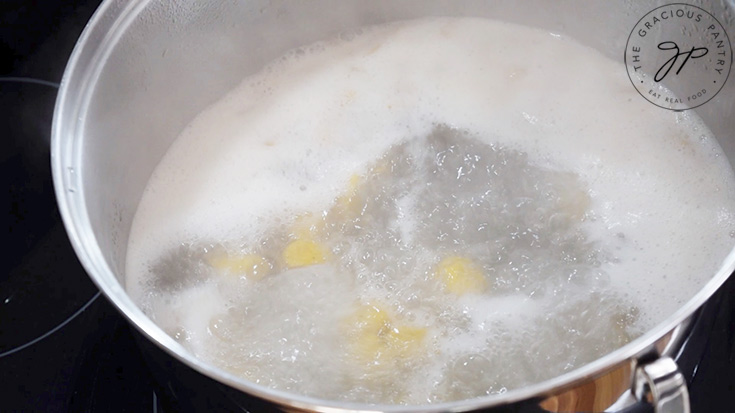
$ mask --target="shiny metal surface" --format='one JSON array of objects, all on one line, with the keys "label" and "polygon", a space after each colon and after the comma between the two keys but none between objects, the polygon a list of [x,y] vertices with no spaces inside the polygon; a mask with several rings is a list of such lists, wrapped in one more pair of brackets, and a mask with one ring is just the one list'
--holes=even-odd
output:
[{"label": "shiny metal surface", "polygon": [[690,413],[689,393],[683,376],[679,371],[675,362],[669,357],[661,357],[649,363],[638,366],[635,374],[634,393],[638,400],[645,400],[653,404],[655,413]]},{"label": "shiny metal surface", "polygon": [[[151,172],[183,127],[199,112],[244,78],[289,49],[366,25],[427,16],[478,16],[510,21],[568,35],[621,62],[628,33],[640,17],[663,2],[562,2],[526,1],[522,6],[514,1],[448,0],[364,1],[325,0],[305,2],[277,1],[107,0],[95,14],[78,43],[66,69],[57,102],[52,134],[52,166],[58,203],[70,238],[83,266],[100,289],[144,335],[175,358],[203,374],[229,386],[293,411],[411,411],[417,409],[403,406],[367,406],[314,399],[265,388],[239,378],[196,359],[146,317],[132,302],[121,285],[129,228],[143,190]],[[735,253],[731,252],[718,272],[694,297],[658,326],[627,345],[587,365],[547,381],[498,395],[465,401],[420,407],[421,412],[464,411],[520,403],[554,411],[605,409],[631,387],[639,359],[671,354],[676,348],[691,316],[735,270]],[[715,99],[697,110],[713,131],[732,164],[735,157],[735,82],[730,81]],[[717,16],[730,33],[735,33],[731,2],[706,2],[701,5]]]}]

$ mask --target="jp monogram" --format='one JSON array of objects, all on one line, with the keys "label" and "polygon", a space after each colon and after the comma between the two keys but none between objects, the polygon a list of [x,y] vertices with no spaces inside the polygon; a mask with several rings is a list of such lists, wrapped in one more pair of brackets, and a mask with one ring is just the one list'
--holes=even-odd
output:
[{"label": "jp monogram", "polygon": [[723,27],[715,17],[701,8],[692,5],[675,3],[656,8],[639,20],[629,35],[624,56],[627,70],[631,82],[638,92],[651,103],[666,109],[681,111],[698,107],[712,99],[722,89],[728,78],[732,64],[732,51],[730,41]]}]

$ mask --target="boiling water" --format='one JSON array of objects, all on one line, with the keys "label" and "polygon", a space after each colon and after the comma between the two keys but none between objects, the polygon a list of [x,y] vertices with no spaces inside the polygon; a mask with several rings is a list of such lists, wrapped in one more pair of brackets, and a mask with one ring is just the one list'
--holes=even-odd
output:
[{"label": "boiling water", "polygon": [[349,39],[332,40],[292,51],[252,77],[194,119],[157,167],[143,196],[131,231],[126,272],[127,290],[153,320],[198,357],[261,385],[323,398],[361,402],[422,404],[498,393],[549,378],[592,361],[635,338],[680,307],[716,272],[733,243],[735,187],[732,171],[711,133],[693,114],[668,112],[649,104],[634,92],[620,64],[568,39],[529,28],[478,19],[434,19],[366,29]]}]

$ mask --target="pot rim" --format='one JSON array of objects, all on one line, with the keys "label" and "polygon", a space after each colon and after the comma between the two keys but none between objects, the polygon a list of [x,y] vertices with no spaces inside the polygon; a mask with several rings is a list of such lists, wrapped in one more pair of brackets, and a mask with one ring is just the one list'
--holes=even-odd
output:
[{"label": "pot rim", "polygon": [[[731,250],[717,273],[691,298],[673,314],[639,337],[620,348],[574,370],[547,380],[503,393],[458,401],[424,405],[401,406],[342,402],[320,399],[268,388],[245,380],[196,358],[149,319],[131,300],[106,261],[98,245],[89,219],[81,179],[83,172],[80,167],[83,138],[82,134],[86,111],[96,82],[107,58],[127,27],[148,4],[151,0],[105,0],[93,15],[76,44],[62,77],[53,117],[51,143],[51,163],[54,188],[60,212],[70,241],[84,269],[96,285],[124,316],[147,338],[169,354],[200,373],[241,391],[284,406],[325,412],[350,411],[373,412],[377,411],[394,412],[420,411],[431,412],[463,411],[499,406],[554,395],[594,378],[619,365],[636,361],[638,357],[649,352],[653,344],[682,324],[711,297],[735,270],[735,247]],[[90,63],[84,60],[90,56]]]}]

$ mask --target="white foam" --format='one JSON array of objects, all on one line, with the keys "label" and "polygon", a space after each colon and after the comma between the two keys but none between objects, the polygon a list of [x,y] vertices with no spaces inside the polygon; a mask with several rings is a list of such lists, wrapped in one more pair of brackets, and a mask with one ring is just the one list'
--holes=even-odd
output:
[{"label": "white foam", "polygon": [[[581,304],[555,288],[610,297],[625,296],[640,312],[633,330],[642,332],[672,313],[714,274],[733,245],[735,183],[732,171],[711,133],[693,113],[680,114],[655,107],[638,96],[620,65],[573,41],[533,29],[480,19],[436,19],[402,23],[366,30],[350,41],[333,40],[290,54],[251,78],[195,118],[158,165],[143,196],[132,227],[127,260],[126,286],[133,298],[167,330],[187,329],[191,349],[203,357],[226,365],[228,361],[206,355],[212,337],[203,326],[215,314],[240,305],[258,311],[243,300],[254,299],[251,282],[237,288],[214,287],[212,280],[187,285],[167,304],[155,290],[155,263],[181,244],[234,243],[246,249],[299,214],[328,210],[344,191],[353,174],[362,174],[392,147],[405,142],[418,144],[440,124],[468,132],[476,139],[526,154],[533,168],[572,172],[588,190],[590,203],[582,230],[602,254],[598,278],[548,287],[543,298],[529,296],[531,289],[501,296],[464,298],[456,304],[431,304],[436,297],[417,297],[423,290],[405,292],[421,280],[421,273],[409,282],[396,277],[394,291],[374,281],[354,284],[329,274],[337,291],[350,296],[337,301],[345,306],[370,297],[390,294],[398,313],[432,329],[429,334],[437,352],[461,355],[482,351],[483,346],[503,345],[509,350],[484,349],[497,374],[485,384],[489,393],[543,379],[594,359],[610,349],[597,343],[606,333],[595,330],[595,321],[610,311],[622,311],[611,302],[574,321],[588,330],[589,341],[572,339],[568,328],[548,315],[579,314]],[[314,364],[302,364],[302,372],[281,381],[263,365],[248,371],[241,356],[233,370],[272,386],[329,398],[411,403],[470,397],[445,381],[454,362],[450,356],[437,358],[404,382],[409,384],[400,395],[379,387],[370,394],[336,365],[333,383],[320,377],[321,389],[312,382]],[[402,216],[394,223],[405,245],[414,245],[417,222],[410,217],[415,200],[407,196],[398,202]],[[527,345],[536,331],[570,342],[560,359],[549,362],[550,350]],[[302,315],[306,324],[326,326],[312,314],[342,314],[320,298],[297,301],[315,311]],[[471,320],[461,333],[442,338],[462,316]],[[431,268],[435,256],[416,254],[415,268]],[[446,308],[452,317],[440,321],[430,308]],[[311,352],[311,344],[304,344],[315,361],[329,360],[328,353]],[[246,343],[271,346],[280,341],[276,336]],[[522,367],[536,361],[549,367],[546,372]],[[520,356],[519,366],[498,366]],[[269,291],[296,290],[274,284]],[[426,386],[426,377],[433,378],[435,386]],[[280,369],[294,370],[291,361]],[[431,302],[425,306],[410,304],[417,301]],[[259,353],[263,349],[235,349]],[[335,331],[324,334],[334,341]]]}]

